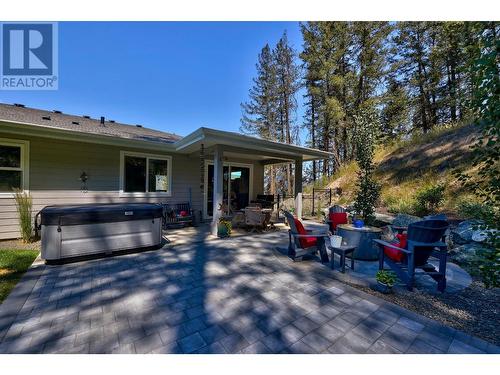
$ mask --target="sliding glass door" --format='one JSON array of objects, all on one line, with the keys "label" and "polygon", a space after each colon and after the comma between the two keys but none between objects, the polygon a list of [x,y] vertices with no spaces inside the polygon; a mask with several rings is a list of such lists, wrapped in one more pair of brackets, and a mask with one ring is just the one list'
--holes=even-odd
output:
[{"label": "sliding glass door", "polygon": [[[238,210],[242,209],[248,206],[250,198],[250,189],[251,167],[239,164],[228,163],[223,166],[223,199],[225,214],[231,214]],[[205,197],[205,214],[207,218],[213,216],[214,208],[213,200],[214,184],[214,168],[213,164],[208,164],[206,168],[206,189],[207,193]]]}]

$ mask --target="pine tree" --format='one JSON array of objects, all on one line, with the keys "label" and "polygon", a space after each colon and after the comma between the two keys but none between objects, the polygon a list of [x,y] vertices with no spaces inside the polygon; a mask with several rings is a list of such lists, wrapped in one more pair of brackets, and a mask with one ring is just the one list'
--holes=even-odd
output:
[{"label": "pine tree", "polygon": [[[352,88],[353,78],[351,62],[351,56],[352,36],[350,32],[350,23],[344,22],[309,22],[301,27],[304,40],[304,51],[301,55],[306,69],[306,80],[309,102],[309,107],[306,113],[311,116],[314,112],[315,119],[314,128],[318,135],[314,134],[315,144],[321,149],[335,153],[335,157],[331,160],[324,160],[322,164],[322,175],[331,175],[346,157],[349,151],[347,136],[350,119],[348,115],[348,110],[352,105]],[[307,122],[311,126],[311,118]]]},{"label": "pine tree", "polygon": [[409,129],[409,104],[408,95],[403,85],[394,77],[389,77],[387,85],[387,90],[382,97],[381,122],[381,130],[380,135],[385,140],[389,140]]},{"label": "pine tree", "polygon": [[[278,131],[277,113],[278,101],[278,94],[276,66],[273,53],[267,43],[258,56],[258,62],[256,65],[257,77],[253,79],[254,85],[249,91],[249,102],[241,104],[242,110],[241,126],[240,129],[243,133],[255,135],[265,139],[276,140]],[[265,179],[267,183],[267,190],[274,195],[276,184],[276,169],[273,165],[266,168]]]},{"label": "pine tree", "polygon": [[278,101],[278,93],[276,71],[276,66],[271,48],[266,44],[262,50],[258,57],[258,62],[256,65],[257,77],[253,79],[254,85],[249,91],[249,102],[241,103],[242,111],[242,117],[240,130],[245,133],[255,135],[267,139],[275,139],[277,122],[276,115],[276,109]]},{"label": "pine tree", "polygon": [[355,49],[357,53],[355,57],[357,70],[356,75],[357,82],[356,87],[355,111],[367,107],[373,108],[377,104],[379,97],[378,90],[382,84],[382,79],[386,73],[387,59],[387,45],[386,41],[391,29],[391,27],[388,22],[354,22],[353,29],[355,40]]},{"label": "pine tree", "polygon": [[[253,81],[254,85],[249,91],[249,101],[241,104],[242,109],[241,128],[242,132],[263,138],[290,144],[298,142],[298,128],[295,121],[297,107],[296,94],[300,87],[300,70],[296,62],[297,53],[289,44],[285,31],[282,37],[273,49],[267,44],[260,52],[256,66],[257,74]],[[277,187],[291,195],[293,191],[293,174],[291,165],[287,164],[284,169],[278,166],[272,166],[266,169],[266,181],[268,181],[268,191],[274,194]],[[282,173],[287,174],[283,179]]]},{"label": "pine tree", "polygon": [[[296,62],[297,55],[294,49],[289,45],[286,30],[278,42],[273,52],[275,67],[276,67],[277,107],[278,113],[277,118],[278,128],[281,133],[279,141],[289,144],[295,143],[298,134],[297,127],[295,123],[295,117],[297,106],[296,94],[300,87],[300,70]],[[293,192],[293,173],[291,164],[286,164],[286,190],[290,196]]]},{"label": "pine tree", "polygon": [[413,128],[419,128],[425,133],[429,131],[435,123],[433,103],[433,88],[431,84],[429,55],[431,40],[430,31],[431,25],[427,22],[401,22],[398,25],[396,34],[394,40],[398,57],[396,60],[398,74],[402,77],[402,81],[408,88],[412,100],[413,124]]},{"label": "pine tree", "polygon": [[[303,61],[303,66],[305,73],[304,79],[306,88],[305,101],[306,108],[304,118],[304,126],[306,129],[309,137],[306,141],[307,145],[312,148],[319,148],[319,120],[321,96],[321,92],[320,57],[318,53],[319,48],[318,44],[319,40],[315,31],[315,28],[301,24],[301,29],[304,41],[303,50],[300,56]],[[313,160],[311,171],[311,180],[316,181],[318,177],[318,170],[319,162]]]}]

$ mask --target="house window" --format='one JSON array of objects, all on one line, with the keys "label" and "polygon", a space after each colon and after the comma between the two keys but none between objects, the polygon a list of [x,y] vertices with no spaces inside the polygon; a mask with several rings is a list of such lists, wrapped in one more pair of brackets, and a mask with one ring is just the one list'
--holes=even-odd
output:
[{"label": "house window", "polygon": [[0,193],[11,193],[16,189],[24,190],[27,189],[27,147],[28,143],[25,141],[19,141],[4,139],[0,139]]},{"label": "house window", "polygon": [[165,195],[170,195],[171,191],[171,157],[145,154],[129,153],[122,152],[122,187],[121,191],[124,193],[139,193],[148,194],[155,193]]}]

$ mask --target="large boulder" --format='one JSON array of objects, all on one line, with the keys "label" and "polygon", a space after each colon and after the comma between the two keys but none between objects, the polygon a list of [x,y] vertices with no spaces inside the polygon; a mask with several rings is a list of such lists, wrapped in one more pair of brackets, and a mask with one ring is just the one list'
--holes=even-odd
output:
[{"label": "large boulder", "polygon": [[[466,220],[458,224],[457,227],[452,230],[452,239],[455,244],[464,244],[469,243],[473,240],[473,236],[476,232],[476,234],[475,238],[479,239],[479,235],[477,232],[479,232],[477,226],[483,224],[483,222],[479,220]],[[480,242],[482,241],[477,241]]]},{"label": "large boulder", "polygon": [[476,260],[485,249],[482,245],[477,243],[472,242],[457,246],[451,249],[449,253],[450,258],[454,261],[462,264],[466,263],[471,264],[472,261]]},{"label": "large boulder", "polygon": [[421,218],[416,216],[405,214],[397,214],[392,223],[393,226],[402,227],[407,227],[409,224],[423,220]]}]

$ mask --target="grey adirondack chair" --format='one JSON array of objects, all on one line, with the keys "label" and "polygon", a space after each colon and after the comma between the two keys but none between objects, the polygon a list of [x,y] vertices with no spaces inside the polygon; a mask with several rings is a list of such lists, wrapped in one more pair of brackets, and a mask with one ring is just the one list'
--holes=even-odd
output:
[{"label": "grey adirondack chair", "polygon": [[[406,283],[408,290],[412,290],[414,285],[416,269],[420,269],[426,274],[431,276],[437,283],[437,289],[442,292],[446,289],[446,282],[447,246],[444,240],[444,235],[449,226],[448,221],[431,219],[413,223],[409,225],[407,235],[407,244],[406,248],[400,248],[391,243],[380,240],[373,240],[379,245],[379,270],[384,269],[384,262],[395,272],[399,279]],[[384,254],[384,247],[395,249],[404,253],[403,261],[399,262],[392,260]],[[436,257],[439,261],[439,266],[437,270],[434,266],[428,263],[429,257]]]},{"label": "grey adirondack chair", "polygon": [[[298,229],[295,223],[295,219],[291,213],[287,211],[284,211],[285,216],[290,228],[289,231],[289,238],[288,255],[293,261],[302,260],[304,256],[314,254],[320,252],[321,261],[325,263],[329,261],[328,255],[326,251],[325,240],[328,236],[328,233],[316,233],[311,230],[306,230],[306,234],[301,234]],[[311,244],[311,246],[303,246],[305,241],[306,245]]]}]

